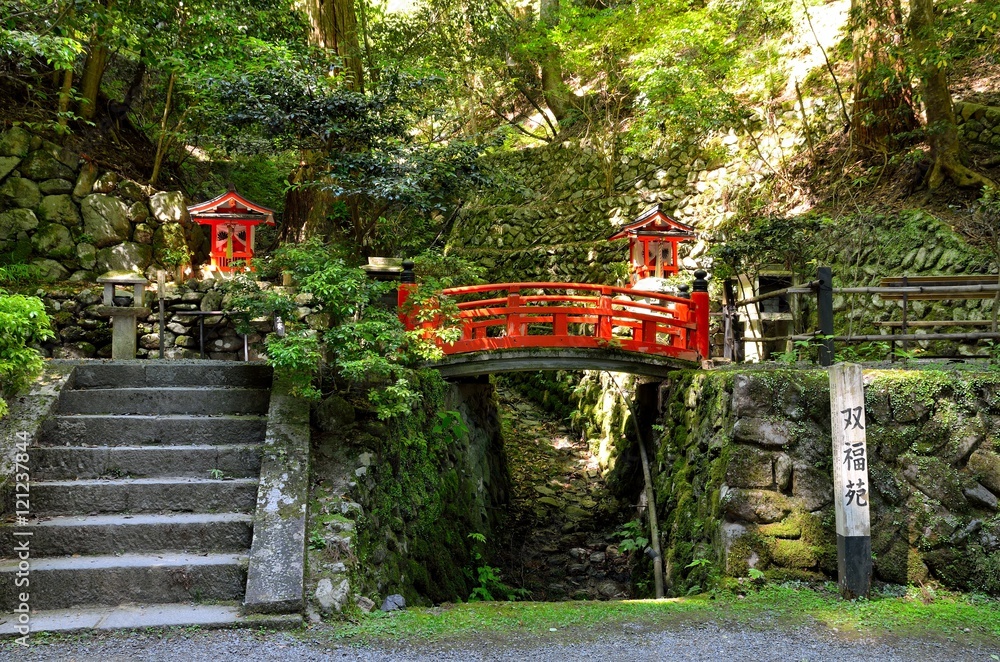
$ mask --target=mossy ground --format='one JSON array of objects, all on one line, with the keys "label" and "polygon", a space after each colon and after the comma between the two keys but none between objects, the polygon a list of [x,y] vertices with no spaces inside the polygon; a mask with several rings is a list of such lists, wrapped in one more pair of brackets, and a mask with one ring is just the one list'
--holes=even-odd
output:
[{"label": "mossy ground", "polygon": [[394,643],[441,644],[509,638],[513,636],[544,636],[560,641],[585,641],[626,624],[663,630],[684,623],[725,622],[737,627],[774,627],[817,626],[841,637],[872,639],[913,637],[1000,645],[1000,602],[974,594],[958,594],[892,586],[874,592],[870,600],[842,601],[833,583],[806,585],[793,582],[765,586],[758,590],[719,590],[694,596],[661,600],[634,600],[614,602],[504,603],[471,603],[367,616],[352,624],[347,624],[317,633],[310,630],[309,636],[349,642],[353,644]]}]

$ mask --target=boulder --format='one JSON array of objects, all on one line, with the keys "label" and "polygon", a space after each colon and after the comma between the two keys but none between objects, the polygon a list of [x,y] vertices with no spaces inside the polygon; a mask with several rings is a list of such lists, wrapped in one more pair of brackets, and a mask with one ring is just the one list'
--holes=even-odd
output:
[{"label": "boulder", "polygon": [[0,157],[0,180],[6,177],[20,163],[21,159],[18,157]]},{"label": "boulder", "polygon": [[17,234],[23,231],[32,230],[38,226],[38,220],[34,212],[28,209],[15,209],[6,212],[0,213],[0,241],[16,238]]},{"label": "boulder", "polygon": [[71,282],[92,282],[96,279],[97,275],[92,271],[81,269],[72,273],[68,279]]},{"label": "boulder", "polygon": [[97,250],[95,246],[85,243],[81,243],[76,246],[76,254],[77,260],[83,269],[93,269],[96,264],[96,254]]},{"label": "boulder", "polygon": [[63,225],[56,223],[51,223],[41,227],[32,237],[32,245],[37,253],[53,259],[64,259],[75,255],[75,245],[68,229]]},{"label": "boulder", "polygon": [[0,135],[0,155],[23,158],[28,155],[30,148],[32,137],[27,131],[20,127],[14,127]]},{"label": "boulder", "polygon": [[97,165],[91,162],[87,162],[81,168],[79,175],[76,180],[72,193],[73,197],[78,200],[92,193],[94,184],[98,176],[98,169]]},{"label": "boulder", "polygon": [[135,226],[133,233],[132,240],[138,243],[147,244],[152,244],[154,235],[154,231],[148,224],[140,223]]},{"label": "boulder", "polygon": [[80,212],[70,196],[66,194],[56,194],[43,197],[38,207],[38,214],[41,220],[53,223],[57,223],[71,227],[77,227],[81,221]]},{"label": "boulder", "polygon": [[968,461],[967,467],[970,471],[978,476],[981,483],[994,494],[1000,494],[1000,455],[988,450],[980,448],[971,454]]},{"label": "boulder", "polygon": [[118,185],[118,194],[122,197],[131,201],[142,201],[145,197],[145,193],[139,184],[130,180],[122,180]]},{"label": "boulder", "polygon": [[127,240],[131,227],[128,218],[128,209],[122,201],[110,196],[102,194],[93,194],[85,197],[80,204],[84,223],[84,233],[90,236],[97,247],[102,248]]},{"label": "boulder", "polygon": [[381,611],[386,612],[394,611],[406,608],[405,598],[399,594],[394,594],[386,597],[381,607]]},{"label": "boulder", "polygon": [[129,208],[128,214],[130,222],[137,223],[143,223],[149,218],[149,212],[145,204],[141,202],[134,202]]},{"label": "boulder", "polygon": [[151,196],[149,203],[150,209],[155,219],[161,223],[179,223],[188,221],[189,217],[183,193],[178,191],[173,191],[169,192],[159,192]]},{"label": "boulder", "polygon": [[105,194],[111,193],[116,187],[119,179],[117,174],[113,172],[105,172],[98,177],[95,181],[92,188],[93,192]]},{"label": "boulder", "polygon": [[36,269],[39,275],[39,279],[48,282],[52,282],[64,280],[68,277],[69,271],[62,266],[59,262],[51,259],[44,258],[33,260],[32,264]]},{"label": "boulder", "polygon": [[0,205],[8,208],[12,207],[28,209],[35,209],[41,201],[41,194],[36,184],[27,177],[8,177],[0,189]]},{"label": "boulder", "polygon": [[39,183],[39,189],[43,195],[50,195],[69,194],[73,191],[74,185],[71,181],[64,179],[49,179]]},{"label": "boulder", "polygon": [[792,483],[792,495],[802,501],[806,510],[815,511],[833,502],[833,483],[828,469],[824,471],[816,468],[814,465],[803,462],[793,462]]},{"label": "boulder", "polygon": [[190,253],[186,240],[184,229],[179,223],[172,222],[161,225],[155,230],[152,243],[154,254],[158,263],[170,266],[178,264],[177,260],[186,255],[185,263],[189,257]]},{"label": "boulder", "polygon": [[350,588],[348,579],[342,579],[335,587],[332,580],[328,578],[322,578],[318,583],[317,588],[314,595],[322,610],[325,614],[339,613],[345,604],[349,595]]},{"label": "boulder", "polygon": [[785,421],[754,417],[738,418],[733,428],[733,438],[737,441],[757,444],[764,446],[784,446],[790,443],[792,439],[791,431]]},{"label": "boulder", "polygon": [[152,261],[152,251],[149,246],[132,242],[127,242],[101,249],[96,252],[96,270],[100,273],[111,271],[142,272]]},{"label": "boulder", "polygon": [[73,179],[75,175],[73,168],[61,162],[48,151],[39,149],[29,154],[19,167],[22,176],[35,180],[60,179]]}]

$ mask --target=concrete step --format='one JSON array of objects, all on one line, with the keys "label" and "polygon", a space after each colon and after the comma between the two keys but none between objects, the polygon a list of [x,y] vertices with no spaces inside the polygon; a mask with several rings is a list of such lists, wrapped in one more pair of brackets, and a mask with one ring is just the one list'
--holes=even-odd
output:
[{"label": "concrete step", "polygon": [[42,481],[34,482],[31,487],[30,500],[31,514],[37,516],[109,513],[208,512],[252,512],[256,505],[258,478],[238,478],[230,480],[219,480],[203,478],[134,478],[136,479]]},{"label": "concrete step", "polygon": [[[215,604],[174,603],[170,604],[123,605],[111,607],[79,607],[71,609],[39,611],[31,614],[30,626],[32,634],[44,632],[69,634],[98,630],[139,630],[149,628],[188,626],[209,629],[249,627],[280,630],[300,628],[302,624],[302,616],[298,614],[263,614],[243,615],[237,605]],[[0,623],[0,638],[19,637],[16,618],[11,614],[3,614]]]},{"label": "concrete step", "polygon": [[[71,446],[48,446],[34,449],[31,455],[32,465],[32,477],[36,480],[45,480],[138,477],[198,477],[203,478],[226,477],[259,477],[262,445],[189,445],[176,446],[159,445],[151,446],[105,446],[93,447]],[[222,472],[221,476],[212,475],[217,471]]]},{"label": "concrete step", "polygon": [[79,365],[74,374],[73,389],[108,388],[181,387],[205,387],[209,386],[232,387],[270,388],[272,371],[265,363],[200,360],[183,361],[173,360],[138,360],[134,361],[95,361]]},{"label": "concrete step", "polygon": [[143,388],[84,389],[64,391],[60,398],[59,413],[84,414],[130,414],[149,415],[160,414],[212,415],[219,414],[266,414],[271,393],[266,389],[233,388],[152,387]]},{"label": "concrete step", "polygon": [[[47,558],[32,558],[30,574],[30,609],[63,609],[79,605],[119,605],[125,603],[173,603],[193,600],[208,601],[241,599],[245,591],[247,557],[239,554],[128,554],[120,556],[106,556]],[[18,589],[14,582],[18,561],[0,562],[0,609],[9,614],[18,605]]]},{"label": "concrete step", "polygon": [[172,445],[199,444],[251,444],[263,441],[267,422],[266,416],[256,415],[190,416],[181,414],[157,416],[153,415],[78,415],[56,415],[44,424],[40,442],[44,445],[89,445],[100,446],[157,444]]},{"label": "concrete step", "polygon": [[28,524],[15,527],[11,525],[0,526],[0,554],[7,557],[26,536],[13,536],[14,532],[30,532],[29,542],[32,557],[50,557],[80,555],[109,555],[127,553],[147,553],[167,551],[183,551],[192,553],[245,552],[251,547],[253,525],[252,515],[241,513],[177,513],[173,514],[105,515],[95,516],[62,516],[41,520],[29,520]]}]

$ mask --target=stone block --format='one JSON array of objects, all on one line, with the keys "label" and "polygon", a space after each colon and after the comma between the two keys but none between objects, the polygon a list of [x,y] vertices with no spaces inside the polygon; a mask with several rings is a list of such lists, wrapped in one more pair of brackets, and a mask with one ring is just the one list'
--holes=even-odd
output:
[{"label": "stone block", "polygon": [[71,193],[74,199],[79,200],[92,193],[94,184],[96,182],[98,174],[98,167],[93,162],[86,162],[81,168]]},{"label": "stone block", "polygon": [[36,184],[28,178],[11,176],[7,178],[0,188],[0,206],[28,209],[36,209],[41,201],[41,194]]},{"label": "stone block", "polygon": [[794,502],[783,494],[767,490],[734,488],[726,490],[722,500],[722,504],[726,514],[735,520],[749,523],[768,524],[781,520],[792,511]]},{"label": "stone block", "polygon": [[978,476],[980,483],[995,494],[1000,494],[1000,456],[992,451],[980,448],[972,453],[969,458],[967,466],[969,471]]},{"label": "stone block", "polygon": [[38,207],[38,216],[44,221],[62,224],[66,226],[76,228],[81,222],[81,214],[70,196],[65,194],[54,194],[43,197]]},{"label": "stone block", "polygon": [[52,282],[64,280],[68,277],[70,272],[57,261],[46,258],[41,259],[32,260],[32,264],[38,271],[40,280],[47,282]]},{"label": "stone block", "polygon": [[21,159],[17,157],[0,157],[0,181],[13,171],[16,166],[20,163]]},{"label": "stone block", "polygon": [[726,484],[738,488],[770,488],[775,483],[772,454],[760,450],[754,447],[741,445],[734,448],[725,477]]},{"label": "stone block", "polygon": [[102,248],[128,240],[131,225],[128,219],[128,209],[122,201],[110,196],[102,194],[93,194],[85,197],[80,204],[84,225],[84,233],[90,235],[98,248]]},{"label": "stone block", "polygon": [[30,153],[20,165],[19,170],[23,176],[35,180],[60,179],[75,179],[74,169],[61,162],[46,150],[37,150]]},{"label": "stone block", "polygon": [[56,178],[43,181],[39,183],[40,192],[44,195],[55,195],[68,194],[72,192],[74,185],[70,180]]},{"label": "stone block", "polygon": [[119,271],[142,272],[152,263],[152,249],[147,245],[131,242],[125,242],[96,251],[96,271],[103,273],[109,271]]},{"label": "stone block", "polygon": [[15,239],[19,233],[35,229],[38,225],[38,220],[34,212],[28,209],[16,209],[0,213],[0,241],[5,241],[9,239]]},{"label": "stone block", "polygon": [[780,447],[788,445],[792,440],[792,433],[786,421],[752,417],[745,417],[737,420],[733,428],[733,437],[735,441],[755,444],[767,447]]},{"label": "stone block", "polygon": [[186,202],[183,193],[176,191],[169,192],[159,192],[150,197],[150,209],[154,217],[159,223],[184,223],[189,221]]},{"label": "stone block", "polygon": [[0,155],[14,157],[18,157],[22,158],[28,155],[32,140],[31,134],[21,127],[13,127],[0,135]]},{"label": "stone block", "polygon": [[64,226],[57,223],[50,223],[41,227],[32,237],[32,245],[37,253],[49,258],[64,259],[75,255],[75,245],[68,229]]}]

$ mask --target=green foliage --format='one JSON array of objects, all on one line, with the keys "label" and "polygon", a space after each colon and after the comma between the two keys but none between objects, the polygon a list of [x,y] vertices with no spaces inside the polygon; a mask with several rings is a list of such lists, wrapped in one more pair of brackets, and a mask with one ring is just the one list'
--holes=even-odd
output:
[{"label": "green foliage", "polygon": [[760,217],[742,218],[736,217],[722,226],[718,237],[709,252],[715,262],[715,277],[728,278],[743,274],[756,274],[761,267],[772,264],[778,264],[791,271],[802,274],[815,256],[819,231],[826,221],[812,216],[801,216],[790,218]]},{"label": "green foliage", "polygon": [[649,545],[649,538],[646,537],[644,524],[637,520],[628,521],[615,535],[621,540],[618,544],[620,552],[627,553],[644,550]]},{"label": "green foliage", "polygon": [[469,597],[469,602],[484,601],[490,602],[498,600],[514,601],[530,597],[530,592],[522,588],[512,588],[503,582],[499,568],[485,564],[481,549],[485,547],[486,541],[486,536],[480,533],[474,532],[467,536],[475,545],[472,556],[476,566],[472,574],[477,583]]},{"label": "green foliage", "polygon": [[29,346],[43,341],[54,336],[42,303],[38,298],[19,295],[11,295],[0,289],[0,418],[7,412],[7,406],[2,398],[14,396],[28,387],[31,382],[43,369],[43,360],[37,351]]}]

